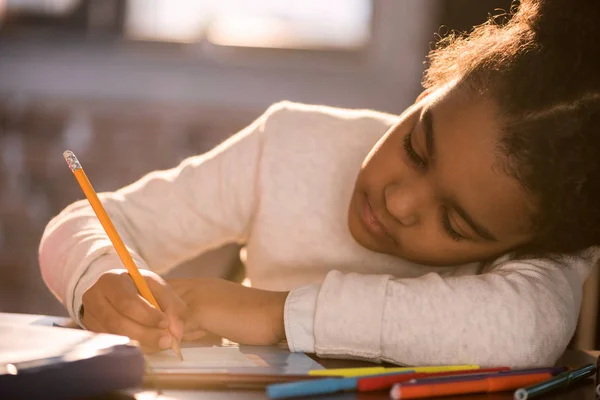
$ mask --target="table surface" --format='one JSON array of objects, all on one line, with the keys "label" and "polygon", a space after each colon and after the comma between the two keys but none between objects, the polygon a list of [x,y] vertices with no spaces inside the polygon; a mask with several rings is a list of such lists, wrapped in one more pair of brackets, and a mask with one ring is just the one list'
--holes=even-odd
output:
[{"label": "table surface", "polygon": [[[189,400],[193,399],[208,400],[243,399],[241,400],[267,399],[264,390],[237,390],[233,391],[203,390],[169,390],[163,390],[159,396],[156,391],[144,390],[135,390],[96,397],[86,400]],[[596,383],[592,377],[567,389],[535,398],[540,400],[549,399],[576,400],[600,400],[600,396],[596,396],[595,391]],[[561,359],[557,361],[557,365],[564,365],[577,366],[590,363],[596,363],[596,359],[600,356],[600,351],[589,351],[567,350]],[[360,393],[349,392],[332,395],[318,396],[317,399],[354,400],[389,399],[389,391]],[[54,322],[62,323],[68,319],[36,315],[6,314],[0,313],[5,318],[22,319],[21,323],[32,324],[50,325]],[[310,356],[326,368],[340,368],[374,366],[377,364],[351,360],[321,359],[312,355]],[[442,399],[455,400],[513,400],[513,392],[504,392],[502,393],[480,394],[442,397]]]},{"label": "table surface", "polygon": [[[245,399],[249,400],[268,399],[263,390],[244,390],[228,391],[206,390],[166,390],[160,395],[153,391],[140,391],[127,394],[115,394],[98,398],[93,400],[188,400],[195,399],[206,400]],[[547,395],[535,399],[587,400],[598,399],[595,393],[596,382],[591,378],[570,388]],[[557,365],[571,365],[575,366],[590,363],[595,363],[600,351],[584,351],[568,350],[557,363]],[[389,399],[388,391],[382,392],[360,393],[349,392],[323,396],[318,396],[319,399],[350,400],[368,400]],[[503,392],[502,393],[480,394],[445,397],[442,399],[455,400],[513,400],[513,392]],[[334,368],[368,366],[373,365],[368,363],[346,360],[331,360],[314,358],[326,368]]]}]

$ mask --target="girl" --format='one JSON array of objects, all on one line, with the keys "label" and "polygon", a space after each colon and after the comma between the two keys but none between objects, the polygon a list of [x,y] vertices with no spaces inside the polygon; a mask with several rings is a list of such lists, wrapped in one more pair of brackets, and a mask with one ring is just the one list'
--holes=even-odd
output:
[{"label": "girl", "polygon": [[[205,155],[189,158],[172,170],[154,172],[117,192],[102,194],[103,202],[164,311],[155,310],[138,295],[87,201],[74,203],[49,223],[40,245],[40,263],[45,282],[79,323],[91,330],[129,335],[149,350],[170,348],[169,327],[177,339],[195,339],[207,331],[246,344],[271,344],[286,339],[290,350],[415,365],[472,363],[524,367],[552,364],[563,352],[576,327],[583,283],[600,253],[594,246],[600,243],[600,139],[600,79],[591,60],[598,59],[595,24],[600,12],[596,1],[527,0],[505,26],[488,23],[478,27],[466,38],[448,38],[430,54],[421,97],[399,117],[376,112],[282,103],[275,105],[248,127]],[[159,275],[185,260],[229,242],[239,242],[247,248],[247,273],[255,289],[216,279],[195,279],[166,282]]]}]

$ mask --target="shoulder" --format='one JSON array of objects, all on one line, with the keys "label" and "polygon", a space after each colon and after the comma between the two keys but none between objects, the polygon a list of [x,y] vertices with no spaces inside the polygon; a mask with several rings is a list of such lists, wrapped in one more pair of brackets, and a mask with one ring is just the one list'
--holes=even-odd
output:
[{"label": "shoulder", "polygon": [[279,194],[286,192],[285,196],[300,196],[301,192],[308,193],[305,203],[310,204],[317,195],[322,199],[329,193],[332,199],[331,203],[339,206],[340,201],[347,202],[346,196],[353,186],[363,160],[372,148],[396,121],[397,117],[370,110],[355,110],[316,105],[299,104],[285,101],[271,106],[264,115],[262,130],[263,144],[261,152],[262,189],[266,192]]},{"label": "shoulder", "polygon": [[307,162],[324,168],[323,164],[344,166],[338,163],[343,160],[351,165],[359,165],[373,146],[388,130],[396,121],[397,117],[371,110],[348,109],[319,105],[311,105],[284,101],[275,104],[266,111],[262,118],[261,135],[263,139],[263,158],[264,162],[283,163],[287,165]]},{"label": "shoulder", "polygon": [[391,126],[397,121],[398,116],[368,109],[357,109],[341,108],[322,105],[316,105],[299,103],[288,101],[281,101],[270,106],[264,115],[264,123],[270,128],[281,128],[277,130],[286,132],[289,130],[301,129],[306,132],[333,127],[345,127],[347,132],[375,129],[379,131],[381,127]]}]

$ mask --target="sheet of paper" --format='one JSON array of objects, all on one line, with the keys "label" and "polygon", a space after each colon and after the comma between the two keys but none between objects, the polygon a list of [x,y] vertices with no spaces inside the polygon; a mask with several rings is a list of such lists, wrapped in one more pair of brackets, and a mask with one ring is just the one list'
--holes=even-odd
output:
[{"label": "sheet of paper", "polygon": [[18,321],[6,319],[0,321],[0,367],[8,363],[16,363],[60,357],[65,353],[84,346],[88,349],[95,350],[128,343],[130,338],[121,336],[102,334],[95,334],[91,332],[82,330],[30,325],[23,325]]},{"label": "sheet of paper", "polygon": [[83,331],[63,332],[64,328],[52,328],[31,326],[11,325],[0,321],[0,364],[9,363],[15,363],[51,357],[55,357],[72,348],[78,344],[90,340],[93,334]]},{"label": "sheet of paper", "polygon": [[147,356],[146,359],[153,369],[217,369],[257,367],[257,364],[240,352],[239,347],[218,347],[197,347],[181,348],[181,352],[184,360],[180,361],[171,349]]}]

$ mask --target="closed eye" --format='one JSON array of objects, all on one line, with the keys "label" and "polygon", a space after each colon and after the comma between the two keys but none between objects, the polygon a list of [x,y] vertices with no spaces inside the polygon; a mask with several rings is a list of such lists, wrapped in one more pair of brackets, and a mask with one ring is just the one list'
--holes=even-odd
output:
[{"label": "closed eye", "polygon": [[442,206],[442,225],[447,235],[452,239],[458,242],[464,239],[466,239],[466,237],[462,235],[455,231],[450,222],[448,212],[446,208]]},{"label": "closed eye", "polygon": [[403,146],[405,151],[410,159],[421,169],[427,169],[427,164],[415,151],[412,145],[412,132],[411,132],[405,136],[403,140]]}]

